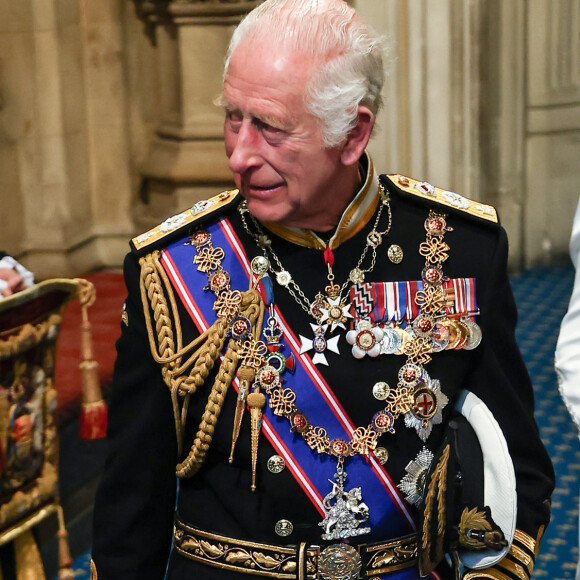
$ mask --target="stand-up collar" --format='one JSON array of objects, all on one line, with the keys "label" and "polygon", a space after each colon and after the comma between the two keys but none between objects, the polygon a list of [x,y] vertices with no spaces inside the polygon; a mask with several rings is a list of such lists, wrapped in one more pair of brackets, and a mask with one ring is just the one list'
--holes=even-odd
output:
[{"label": "stand-up collar", "polygon": [[[365,151],[362,165],[366,167],[366,178],[360,189],[343,213],[336,229],[327,245],[333,250],[360,231],[368,222],[374,214],[378,206],[379,198],[378,180],[371,157]],[[284,226],[271,222],[264,222],[264,226],[273,233],[282,238],[298,245],[324,250],[327,246],[326,242],[312,230]]]}]

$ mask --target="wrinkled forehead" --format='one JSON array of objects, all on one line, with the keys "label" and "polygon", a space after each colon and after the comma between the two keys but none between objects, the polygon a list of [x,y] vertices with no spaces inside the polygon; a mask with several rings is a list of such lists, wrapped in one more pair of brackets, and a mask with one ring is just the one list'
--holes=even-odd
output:
[{"label": "wrinkled forehead", "polygon": [[290,89],[295,94],[303,94],[319,64],[318,59],[309,58],[304,53],[289,46],[280,46],[273,50],[271,40],[266,36],[241,41],[232,54],[229,62],[229,66],[224,76],[225,85],[233,79],[242,79],[250,84]]}]

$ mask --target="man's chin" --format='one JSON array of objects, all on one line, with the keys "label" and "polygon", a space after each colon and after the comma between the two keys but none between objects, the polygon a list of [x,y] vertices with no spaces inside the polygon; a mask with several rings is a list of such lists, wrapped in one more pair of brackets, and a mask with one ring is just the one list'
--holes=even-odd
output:
[{"label": "man's chin", "polygon": [[266,222],[283,224],[284,221],[288,220],[290,211],[288,208],[282,208],[266,201],[252,198],[247,198],[248,209],[255,218],[262,222]]}]

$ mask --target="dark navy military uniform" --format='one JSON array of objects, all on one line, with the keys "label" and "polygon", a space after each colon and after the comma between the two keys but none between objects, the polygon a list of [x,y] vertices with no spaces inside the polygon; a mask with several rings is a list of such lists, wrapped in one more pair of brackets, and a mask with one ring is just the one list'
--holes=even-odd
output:
[{"label": "dark navy military uniform", "polygon": [[[138,256],[182,237],[185,243],[191,226],[185,226],[128,255],[124,264],[127,288],[126,321],[122,328],[109,411],[109,455],[95,506],[95,536],[93,554],[99,580],[160,579],[166,575],[173,580],[240,578],[242,574],[198,563],[171,550],[175,508],[180,520],[196,528],[232,538],[277,545],[321,544],[320,515],[287,468],[276,475],[266,468],[266,461],[276,453],[264,436],[260,440],[256,492],[251,492],[250,431],[247,417],[242,426],[234,461],[228,463],[236,398],[234,392],[228,392],[205,463],[194,477],[176,482],[175,467],[179,461],[170,393],[151,354],[142,305]],[[393,226],[378,250],[375,270],[367,275],[367,281],[418,280],[426,261],[417,250],[425,238],[424,224],[430,209],[446,214],[451,229],[444,238],[450,248],[443,272],[450,278],[475,277],[483,340],[475,350],[452,350],[436,353],[426,367],[431,377],[436,377],[450,401],[443,411],[443,423],[436,425],[425,443],[398,418],[395,434],[383,434],[378,443],[389,451],[385,467],[394,483],[402,481],[407,464],[425,447],[435,452],[441,444],[457,396],[463,388],[475,393],[488,407],[503,431],[515,470],[517,485],[517,529],[536,541],[549,520],[549,498],[555,482],[551,463],[541,442],[533,414],[534,401],[531,383],[515,341],[516,310],[507,274],[507,238],[500,224],[413,192],[393,178],[380,177],[390,196]],[[355,360],[342,337],[339,354],[327,353],[328,366],[317,365],[320,372],[356,425],[366,425],[381,406],[370,391],[378,380],[394,385],[405,357],[390,355]],[[320,249],[302,247],[268,232],[277,256],[307,296],[312,297],[326,285],[326,270]],[[346,279],[363,251],[374,217],[361,230],[334,250],[334,274],[339,285]],[[283,287],[275,286],[275,304],[297,335],[312,336],[311,320]],[[237,199],[198,222],[227,217],[250,259],[263,253],[241,224]],[[193,440],[218,364],[205,384],[191,399],[185,438],[186,451]],[[197,330],[183,304],[178,304],[184,345],[197,336]],[[390,244],[400,245],[405,256],[398,265],[386,258]],[[275,531],[275,524],[282,519],[293,523],[293,532],[282,539]],[[371,532],[352,543],[386,540]],[[437,569],[441,578],[453,577],[445,561]],[[335,459],[320,454],[319,461],[332,463]],[[387,222],[384,214],[379,229]]]}]

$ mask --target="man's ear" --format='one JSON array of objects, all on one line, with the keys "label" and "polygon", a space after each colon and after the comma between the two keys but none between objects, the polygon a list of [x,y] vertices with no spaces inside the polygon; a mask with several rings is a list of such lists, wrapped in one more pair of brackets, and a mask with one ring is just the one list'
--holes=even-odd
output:
[{"label": "man's ear", "polygon": [[350,132],[342,147],[341,160],[344,165],[349,166],[356,164],[359,160],[367,145],[371,136],[375,121],[375,116],[366,106],[358,105],[357,121],[355,126]]}]

